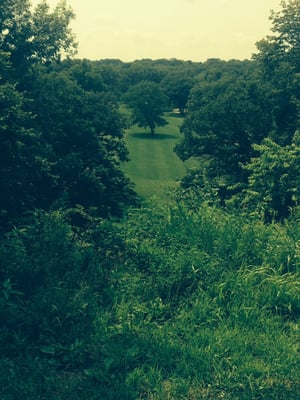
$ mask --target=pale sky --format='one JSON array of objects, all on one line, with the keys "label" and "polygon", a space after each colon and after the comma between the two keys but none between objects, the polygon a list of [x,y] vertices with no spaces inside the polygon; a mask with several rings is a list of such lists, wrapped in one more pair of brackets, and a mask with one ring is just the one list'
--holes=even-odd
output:
[{"label": "pale sky", "polygon": [[[232,59],[249,59],[256,50],[255,43],[270,33],[271,22],[269,18],[271,9],[276,10],[280,9],[280,0],[109,0],[67,0],[68,5],[72,7],[76,15],[76,19],[72,24],[73,31],[76,35],[79,46],[78,58],[85,58],[93,60],[112,58],[128,61],[145,58],[155,59],[164,58],[176,58],[181,60],[204,61],[209,58]],[[55,6],[59,0],[48,0],[49,6]],[[40,1],[32,0],[32,4],[35,5]]]}]

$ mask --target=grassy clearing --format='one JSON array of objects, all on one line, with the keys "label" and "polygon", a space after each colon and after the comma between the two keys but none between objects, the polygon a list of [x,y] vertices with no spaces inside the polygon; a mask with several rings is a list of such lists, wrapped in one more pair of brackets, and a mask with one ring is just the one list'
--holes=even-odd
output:
[{"label": "grassy clearing", "polygon": [[184,164],[173,151],[175,144],[180,140],[181,136],[179,129],[183,119],[175,114],[167,112],[165,116],[169,123],[166,126],[158,128],[155,135],[151,136],[147,130],[134,125],[126,132],[126,140],[130,155],[130,161],[125,165],[124,169],[126,173],[136,185],[136,190],[138,194],[145,198],[154,196],[165,202],[168,198],[168,189],[176,187],[178,180],[184,176],[187,168],[192,164]]}]

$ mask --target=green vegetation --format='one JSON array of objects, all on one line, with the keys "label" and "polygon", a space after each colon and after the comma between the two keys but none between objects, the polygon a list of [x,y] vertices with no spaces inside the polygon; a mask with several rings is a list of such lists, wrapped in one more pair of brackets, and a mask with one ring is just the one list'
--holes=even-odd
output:
[{"label": "green vegetation", "polygon": [[184,119],[177,114],[170,113],[165,113],[165,117],[168,123],[167,125],[158,129],[155,135],[149,135],[148,131],[140,128],[135,125],[128,129],[126,135],[126,142],[129,153],[129,157],[130,161],[124,166],[125,171],[135,184],[137,193],[143,197],[147,198],[154,196],[162,200],[168,200],[168,191],[179,186],[179,180],[186,174],[187,170],[193,163],[189,162],[185,164],[179,159],[173,151],[173,149],[180,140],[181,136],[179,128]]},{"label": "green vegetation", "polygon": [[300,311],[299,262],[299,215],[281,226],[277,224],[266,226],[260,221],[229,215],[215,208],[203,206],[193,212],[181,205],[161,206],[155,204],[130,212],[123,224],[101,223],[79,238],[59,214],[36,216],[36,222],[30,227],[16,231],[1,243],[0,249],[11,277],[3,282],[1,293],[2,316],[6,322],[1,328],[1,396],[3,400],[24,398],[71,399],[214,399],[280,399],[297,400],[299,396],[299,315]]},{"label": "green vegetation", "polygon": [[162,116],[168,100],[161,87],[158,83],[147,81],[142,81],[137,84],[128,89],[128,90],[124,97],[125,101],[132,111],[132,121],[141,127],[145,128],[149,127],[151,135],[154,135],[156,127],[166,125],[167,121]]},{"label": "green vegetation", "polygon": [[[282,1],[282,11],[271,15],[274,35],[258,43],[258,53],[252,61],[224,61],[213,59],[198,63],[175,60],[139,60],[126,64],[118,60],[60,60],[63,54],[72,55],[77,48],[69,26],[74,14],[62,0],[52,13],[44,0],[32,11],[28,0],[8,0],[0,4],[0,211],[0,400],[217,400],[298,400],[300,396],[300,209],[299,74],[300,0]],[[131,99],[136,122],[150,130],[131,125],[126,101]],[[179,114],[161,111],[179,107]],[[137,110],[137,100],[142,100],[142,109]]]}]

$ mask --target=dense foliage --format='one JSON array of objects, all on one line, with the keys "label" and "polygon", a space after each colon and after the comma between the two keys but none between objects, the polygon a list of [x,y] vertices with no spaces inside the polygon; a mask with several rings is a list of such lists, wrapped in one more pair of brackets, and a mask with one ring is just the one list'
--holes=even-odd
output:
[{"label": "dense foliage", "polygon": [[[258,43],[258,52],[252,61],[210,59],[203,63],[175,60],[138,60],[128,64],[118,60],[89,61],[68,58],[76,52],[76,43],[69,26],[74,14],[63,0],[52,12],[44,0],[33,10],[27,0],[8,0],[0,4],[0,258],[0,397],[4,400],[59,399],[117,400],[210,399],[247,400],[251,399],[296,400],[300,398],[299,361],[300,267],[299,190],[300,186],[299,91],[299,26],[300,4],[298,0],[283,1],[281,11],[271,14],[274,34]],[[125,175],[123,165],[129,158],[123,133],[132,121],[128,115],[128,104],[133,109],[134,122],[151,130],[165,123],[165,107],[178,108],[171,118],[184,118],[181,141],[174,149],[182,160],[195,159],[199,167],[188,172],[164,205],[154,201],[137,202],[132,183]],[[156,139],[155,135],[142,143]]]},{"label": "dense foliage", "polygon": [[[288,215],[293,207],[299,203],[298,181],[292,178],[298,174],[298,162],[294,160],[290,164],[284,154],[289,152],[290,146],[295,146],[294,138],[299,126],[299,67],[297,61],[297,55],[299,51],[299,1],[283,1],[281,11],[271,14],[274,35],[269,36],[257,44],[258,52],[250,64],[244,63],[239,65],[235,61],[229,63],[226,69],[217,69],[215,64],[192,89],[188,103],[189,113],[182,128],[184,137],[181,143],[177,145],[176,152],[183,160],[197,156],[201,161],[200,171],[192,171],[183,182],[185,188],[195,188],[204,195],[210,190],[214,195],[210,199],[224,205],[247,204],[246,215],[250,209],[257,212],[268,221],[273,218],[280,220]],[[269,165],[278,157],[276,167]],[[271,168],[273,175],[269,176]]]},{"label": "dense foliage", "polygon": [[[119,112],[115,96],[111,94],[97,73],[93,74],[88,63],[77,63],[70,69],[62,67],[52,62],[59,57],[60,53],[74,48],[68,25],[73,15],[64,2],[60,3],[52,13],[44,1],[32,12],[28,2],[7,3],[3,4],[4,31],[1,43],[1,74],[0,78],[1,108],[1,179],[0,183],[1,197],[0,204],[2,229],[16,223],[26,213],[35,209],[66,208],[84,207],[86,212],[96,216],[121,215],[125,206],[133,202],[134,195],[131,184],[121,171],[120,164],[127,160],[127,152],[123,139],[123,130],[125,123]],[[35,33],[39,26],[46,37],[44,41],[41,31]],[[24,41],[29,44],[24,50]],[[22,66],[22,75],[18,71]],[[43,38],[43,44],[38,45]]]}]

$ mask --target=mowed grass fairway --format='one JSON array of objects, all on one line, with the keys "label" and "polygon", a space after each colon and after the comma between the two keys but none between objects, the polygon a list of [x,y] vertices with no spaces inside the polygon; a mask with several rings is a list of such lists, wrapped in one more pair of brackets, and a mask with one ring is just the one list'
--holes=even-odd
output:
[{"label": "mowed grass fairway", "polygon": [[171,113],[166,113],[165,116],[169,124],[163,127],[157,127],[155,135],[150,135],[150,130],[141,128],[136,125],[132,126],[126,133],[126,141],[129,152],[130,161],[124,167],[124,171],[135,184],[137,193],[143,197],[148,198],[154,196],[162,200],[168,200],[168,189],[175,188],[178,184],[178,180],[182,178],[186,172],[186,167],[191,166],[182,162],[173,151],[175,144],[179,142],[181,135],[179,128],[183,120],[179,115]]}]

